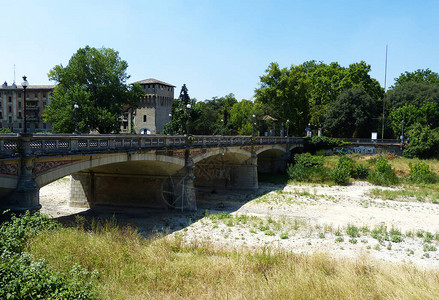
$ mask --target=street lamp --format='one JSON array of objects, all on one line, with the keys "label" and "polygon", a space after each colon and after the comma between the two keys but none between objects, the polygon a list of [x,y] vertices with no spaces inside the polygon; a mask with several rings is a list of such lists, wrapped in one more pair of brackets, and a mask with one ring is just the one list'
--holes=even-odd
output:
[{"label": "street lamp", "polygon": [[251,116],[253,117],[252,136],[253,138],[255,135],[256,119],[256,115],[254,114]]},{"label": "street lamp", "polygon": [[224,135],[224,119],[221,119],[221,135]]},{"label": "street lamp", "polygon": [[289,137],[289,124],[290,120],[288,119],[287,118],[286,125],[286,136]]},{"label": "street lamp", "polygon": [[170,127],[169,132],[170,130],[169,134],[172,135],[172,113],[170,113],[168,114],[170,121],[169,120],[170,124],[169,129]]},{"label": "street lamp", "polygon": [[23,131],[26,135],[27,131],[27,127],[26,110],[26,88],[27,88],[29,84],[26,76],[21,77],[23,78],[22,86],[24,91],[24,119],[23,121],[24,125],[24,129]]},{"label": "street lamp", "polygon": [[187,122],[186,134],[189,135],[189,124],[190,114],[191,104],[188,103],[186,106],[187,110],[186,113],[187,111],[187,118],[186,122]]},{"label": "street lamp", "polygon": [[75,127],[74,134],[78,134],[79,133],[78,130],[77,126],[78,120],[77,115],[77,111],[79,107],[79,106],[76,102],[73,107],[74,107],[75,124]]}]

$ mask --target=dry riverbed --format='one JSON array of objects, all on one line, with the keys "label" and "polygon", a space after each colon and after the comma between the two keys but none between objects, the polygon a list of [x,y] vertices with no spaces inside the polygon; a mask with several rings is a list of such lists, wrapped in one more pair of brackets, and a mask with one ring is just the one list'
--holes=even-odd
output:
[{"label": "dry riverbed", "polygon": [[[341,258],[349,258],[364,256],[374,259],[406,263],[428,268],[439,268],[439,204],[434,204],[428,201],[420,202],[415,199],[405,198],[394,200],[383,200],[371,195],[371,189],[378,188],[365,182],[356,182],[349,186],[301,185],[291,184],[286,186],[269,184],[261,184],[259,190],[251,193],[241,192],[199,192],[199,211],[195,213],[158,210],[129,210],[117,216],[122,222],[136,224],[141,234],[148,235],[152,232],[165,232],[188,241],[206,242],[223,247],[233,247],[253,249],[262,247],[277,248],[298,253],[326,252]],[[112,216],[104,212],[93,212],[81,209],[67,207],[70,184],[68,177],[41,188],[40,199],[43,206],[41,212],[57,218],[78,214],[94,217]],[[393,190],[397,188],[379,188]]]}]

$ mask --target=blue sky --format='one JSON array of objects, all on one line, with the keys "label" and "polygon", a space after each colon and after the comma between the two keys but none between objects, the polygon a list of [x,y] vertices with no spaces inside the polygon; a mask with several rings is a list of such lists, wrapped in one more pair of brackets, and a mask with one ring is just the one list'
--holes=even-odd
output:
[{"label": "blue sky", "polygon": [[263,75],[270,62],[277,62],[283,67],[300,64],[310,59],[329,63],[335,61],[344,66],[363,60],[372,66],[371,76],[377,79],[384,86],[385,49],[388,44],[388,58],[387,87],[392,86],[395,77],[406,71],[429,68],[439,73],[439,17],[439,1],[370,0],[366,1],[347,0],[343,1],[285,1],[173,0],[152,1],[78,0],[74,1],[22,0],[19,5],[11,1],[0,0],[0,42],[0,81],[11,83],[14,78],[14,63],[16,67],[16,82],[21,83],[21,76],[25,74],[31,84],[50,84],[46,74],[57,64],[67,65],[69,58],[80,48],[86,46],[113,48],[119,52],[120,57],[128,62],[132,82],[152,77],[176,85],[176,98],[182,85],[186,83],[190,96],[202,100],[234,93],[238,100],[252,98],[259,81],[259,76]]}]

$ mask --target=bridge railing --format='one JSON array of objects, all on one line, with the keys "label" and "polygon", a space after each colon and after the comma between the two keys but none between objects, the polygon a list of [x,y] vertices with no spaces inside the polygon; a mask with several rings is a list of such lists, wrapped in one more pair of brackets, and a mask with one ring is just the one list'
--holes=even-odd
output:
[{"label": "bridge railing", "polygon": [[8,156],[6,157],[14,156],[18,151],[18,143],[19,141],[17,137],[12,135],[11,135],[4,134],[0,135],[0,152],[1,156]]},{"label": "bridge railing", "polygon": [[[56,135],[35,135],[28,137],[29,143],[27,153],[34,155],[54,154],[81,153],[129,151],[135,151],[145,149],[162,149],[171,148],[175,149],[188,147],[201,148],[205,148],[223,146],[236,146],[255,145],[297,143],[302,143],[303,138],[281,137],[262,137],[240,136],[193,136],[190,138],[183,136],[151,135],[76,135],[58,134]],[[15,135],[0,135],[0,157],[10,157],[18,154],[22,137]]]},{"label": "bridge railing", "polygon": [[374,140],[365,138],[340,138],[341,140],[355,144],[388,144],[386,145],[393,144],[400,144],[401,142],[401,140],[395,139],[378,139]]}]

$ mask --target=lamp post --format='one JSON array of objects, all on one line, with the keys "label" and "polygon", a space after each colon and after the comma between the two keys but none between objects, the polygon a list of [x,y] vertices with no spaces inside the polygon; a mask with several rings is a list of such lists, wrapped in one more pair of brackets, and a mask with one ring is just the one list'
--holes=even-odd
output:
[{"label": "lamp post", "polygon": [[286,136],[289,137],[289,124],[290,120],[288,119],[287,118],[286,125]]},{"label": "lamp post", "polygon": [[190,114],[191,104],[188,103],[186,106],[187,110],[186,113],[187,111],[187,118],[186,123],[187,121],[186,128],[186,134],[189,135],[189,124]]},{"label": "lamp post", "polygon": [[169,129],[170,127],[169,132],[170,130],[169,134],[172,135],[172,113],[170,113],[168,114],[170,121],[169,120],[170,124]]},{"label": "lamp post", "polygon": [[73,107],[74,107],[74,111],[75,123],[75,129],[73,133],[75,134],[79,134],[77,124],[78,124],[77,111],[79,107],[79,106],[76,102]]},{"label": "lamp post", "polygon": [[26,76],[23,76],[22,78],[23,80],[22,85],[24,92],[24,102],[23,100],[24,108],[24,117],[23,121],[24,125],[23,133],[25,134],[27,133],[27,129],[26,108],[26,88],[27,88],[29,84]]},{"label": "lamp post", "polygon": [[252,122],[253,120],[252,125],[253,125],[252,128],[252,137],[255,137],[255,133],[256,121],[256,115],[254,114],[251,116],[253,117]]}]

